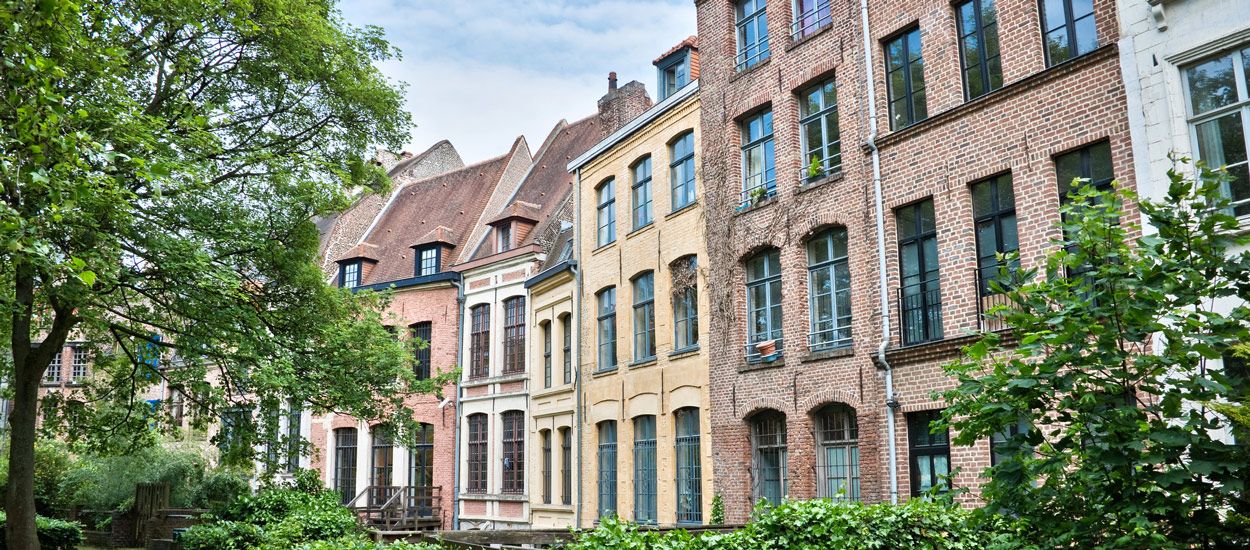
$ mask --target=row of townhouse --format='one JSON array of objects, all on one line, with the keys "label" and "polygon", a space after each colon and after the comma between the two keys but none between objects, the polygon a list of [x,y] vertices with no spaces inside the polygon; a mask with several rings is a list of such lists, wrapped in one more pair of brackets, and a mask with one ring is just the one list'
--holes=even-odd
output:
[{"label": "row of townhouse", "polygon": [[617,88],[614,74],[596,115],[572,123],[560,122],[534,155],[521,138],[505,156],[466,166],[446,142],[420,155],[385,160],[396,185],[388,196],[371,196],[322,226],[327,275],[344,288],[395,290],[388,315],[399,334],[430,343],[417,351],[419,376],[460,366],[464,374],[443,400],[415,395],[409,402],[424,428],[417,442],[399,446],[382,427],[334,414],[308,419],[313,465],[354,506],[401,499],[422,528],[491,529],[590,526],[607,513],[649,524],[697,524],[709,521],[714,494],[723,498],[727,522],[743,522],[761,499],[828,497],[897,502],[944,483],[976,488],[980,471],[994,462],[994,441],[952,448],[949,435],[928,429],[944,405],[932,393],[953,387],[941,368],[981,331],[1002,329],[983,313],[1002,299],[989,290],[1002,253],[1018,252],[1020,267],[1038,267],[1055,245],[1059,208],[1074,177],[1162,196],[1169,152],[1231,167],[1230,196],[1250,200],[1246,135],[1250,130],[1250,3],[1236,0],[696,0],[698,33],[655,60],[660,79],[655,105],[636,81]]}]

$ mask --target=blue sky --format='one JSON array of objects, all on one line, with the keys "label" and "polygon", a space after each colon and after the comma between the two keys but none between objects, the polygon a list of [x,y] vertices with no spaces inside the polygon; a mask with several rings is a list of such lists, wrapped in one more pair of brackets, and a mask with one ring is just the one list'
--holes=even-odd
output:
[{"label": "blue sky", "polygon": [[354,26],[377,25],[385,29],[388,40],[402,51],[403,60],[383,63],[379,67],[389,78],[408,83],[407,106],[417,126],[406,149],[417,153],[441,139],[449,139],[468,163],[503,154],[517,136],[523,134],[534,152],[561,117],[572,121],[596,112],[596,100],[606,91],[608,71],[617,71],[621,85],[633,79],[643,82],[654,99],[655,71],[650,61],[686,37],[696,33],[694,0],[343,0],[339,5],[345,19]]}]

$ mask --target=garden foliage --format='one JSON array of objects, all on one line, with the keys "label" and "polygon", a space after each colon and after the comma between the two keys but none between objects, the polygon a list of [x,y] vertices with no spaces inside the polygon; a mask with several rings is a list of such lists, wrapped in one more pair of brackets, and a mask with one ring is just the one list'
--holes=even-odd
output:
[{"label": "garden foliage", "polygon": [[[36,518],[37,536],[43,550],[76,550],[83,540],[82,527],[79,523],[48,518],[40,516]],[[7,519],[4,513],[0,511],[0,532],[4,527]],[[0,550],[8,548],[4,540],[0,537]]]}]

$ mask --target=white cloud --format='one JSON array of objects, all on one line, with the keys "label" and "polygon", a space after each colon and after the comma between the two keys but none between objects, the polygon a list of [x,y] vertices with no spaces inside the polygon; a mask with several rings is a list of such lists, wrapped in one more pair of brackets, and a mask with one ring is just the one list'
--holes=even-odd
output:
[{"label": "white cloud", "polygon": [[555,0],[533,1],[505,0],[345,0],[339,5],[347,22],[356,25],[376,25],[385,29],[388,40],[403,51],[403,60],[383,63],[379,67],[390,78],[408,83],[407,106],[417,126],[407,147],[416,153],[442,139],[450,139],[468,163],[503,154],[518,135],[524,135],[534,151],[561,117],[571,121],[595,113],[597,99],[607,90],[607,72],[617,71],[622,84],[631,80],[642,81],[654,97],[655,75],[650,61],[695,31],[695,9],[691,0]]}]

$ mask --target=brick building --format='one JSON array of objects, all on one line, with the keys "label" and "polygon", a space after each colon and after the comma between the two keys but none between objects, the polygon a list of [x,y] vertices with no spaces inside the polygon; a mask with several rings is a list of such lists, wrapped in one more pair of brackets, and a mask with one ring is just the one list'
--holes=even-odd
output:
[{"label": "brick building", "polygon": [[[395,291],[383,318],[400,338],[428,341],[428,348],[416,350],[414,370],[419,377],[452,370],[458,365],[460,275],[453,267],[472,256],[471,237],[480,225],[490,198],[498,189],[514,189],[531,164],[531,154],[524,140],[519,138],[505,155],[429,177],[414,176],[410,170],[423,170],[419,162],[401,163],[390,170],[395,189],[362,234],[359,243],[338,255],[332,282],[346,288]],[[422,427],[410,449],[398,444],[382,425],[371,425],[347,415],[330,414],[311,419],[309,441],[314,450],[311,467],[320,471],[327,486],[339,491],[348,505],[361,507],[386,502],[399,490],[411,493],[402,498],[408,507],[417,509],[420,527],[452,528],[457,408],[455,387],[446,387],[443,402],[431,395],[412,395],[405,401]]]},{"label": "brick building", "polygon": [[1010,0],[737,1],[697,0],[701,61],[703,178],[709,276],[712,433],[716,483],[730,523],[746,520],[754,500],[827,496],[883,501],[922,492],[959,467],[954,485],[975,488],[979,471],[991,462],[990,442],[951,448],[947,434],[928,434],[928,423],[943,406],[929,394],[953,385],[940,368],[984,326],[980,310],[996,300],[983,281],[998,271],[995,253],[1019,250],[1023,267],[1037,266],[1055,236],[1061,190],[1076,176],[1134,186],[1124,87],[1118,62],[1116,4],[1111,0],[1094,0],[1091,13],[1078,2],[1025,2]]}]

